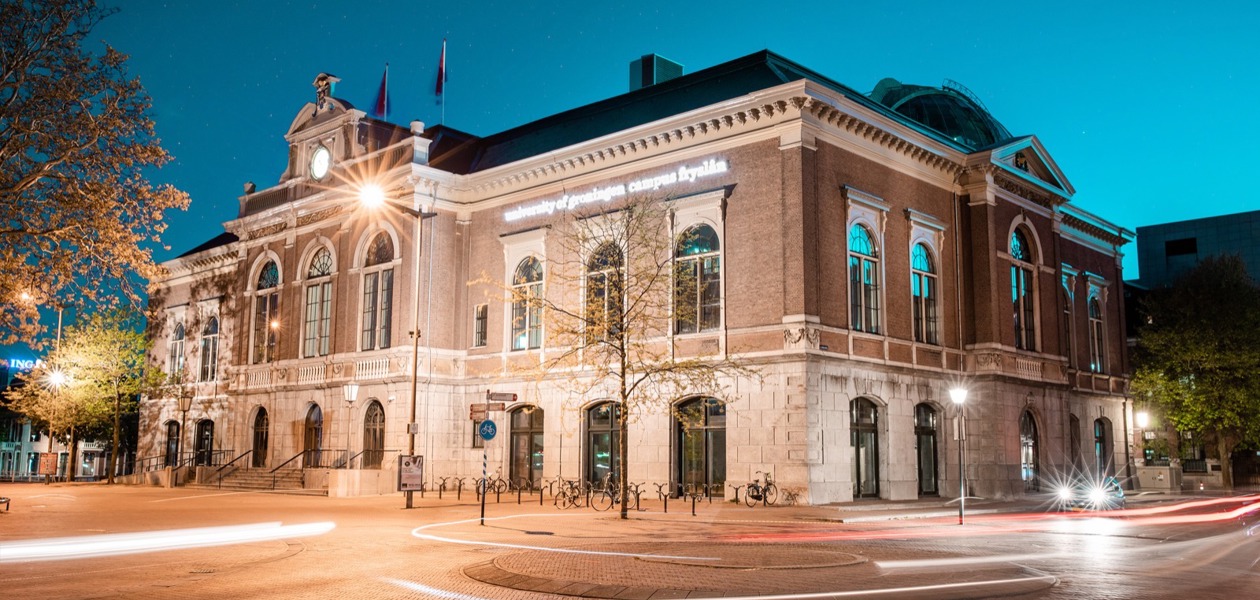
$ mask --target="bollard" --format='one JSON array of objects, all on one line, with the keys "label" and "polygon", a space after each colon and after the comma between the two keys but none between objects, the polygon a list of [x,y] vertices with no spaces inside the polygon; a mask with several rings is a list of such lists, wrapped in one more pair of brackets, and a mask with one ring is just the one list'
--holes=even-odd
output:
[{"label": "bollard", "polygon": [[496,498],[496,503],[500,503],[501,501],[501,491],[497,485],[495,486]]},{"label": "bollard", "polygon": [[522,494],[522,490],[520,486],[518,486],[517,489],[517,502],[519,506],[521,503]]},{"label": "bollard", "polygon": [[539,507],[543,506],[543,494],[541,486],[540,485],[538,497],[539,495]]},{"label": "bollard", "polygon": [[692,502],[692,517],[696,516],[696,503],[697,495],[695,494],[691,494]]}]

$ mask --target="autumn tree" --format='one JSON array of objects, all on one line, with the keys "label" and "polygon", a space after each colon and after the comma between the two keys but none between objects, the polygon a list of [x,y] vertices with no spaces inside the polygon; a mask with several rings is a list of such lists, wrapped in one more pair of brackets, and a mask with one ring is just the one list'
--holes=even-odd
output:
[{"label": "autumn tree", "polygon": [[[673,235],[669,202],[646,196],[628,198],[619,208],[601,213],[576,211],[550,227],[546,260],[530,259],[518,267],[504,300],[512,306],[514,347],[535,347],[528,339],[545,331],[547,345],[539,363],[525,369],[539,385],[558,388],[577,404],[593,398],[610,398],[614,405],[618,440],[612,459],[623,520],[628,517],[628,434],[630,424],[651,411],[669,410],[683,396],[701,395],[729,401],[724,379],[757,374],[719,347],[679,349],[675,344],[674,329],[694,330],[701,321],[715,318],[712,307],[697,302],[698,296],[718,298],[717,282],[711,277],[720,267],[713,258],[704,268],[694,261],[676,261],[677,250],[709,242],[691,234]],[[675,413],[685,428],[701,415]],[[544,278],[548,292],[542,293]]]},{"label": "autumn tree", "polygon": [[[27,383],[18,394],[14,409],[36,420],[49,423],[54,431],[81,431],[102,419],[108,420],[112,437],[108,481],[113,484],[121,441],[121,416],[132,408],[139,395],[162,390],[168,383],[168,377],[149,361],[150,341],[144,333],[143,320],[138,312],[130,309],[114,309],[91,315],[66,330],[62,343],[50,353],[44,363],[24,378]],[[66,382],[59,386],[42,385],[54,379],[54,372]]]},{"label": "autumn tree", "polygon": [[0,0],[0,289],[0,343],[29,342],[47,328],[38,323],[39,306],[112,304],[120,300],[136,303],[143,293],[143,279],[152,279],[157,271],[148,246],[160,242],[165,210],[187,208],[187,195],[167,185],[154,186],[147,178],[151,168],[166,164],[171,157],[160,147],[150,115],[151,101],[138,80],[127,73],[125,56],[106,44],[97,53],[87,39],[94,27],[112,13],[89,0]]},{"label": "autumn tree", "polygon": [[1132,386],[1135,396],[1152,399],[1179,431],[1192,433],[1197,438],[1213,443],[1221,462],[1223,482],[1227,490],[1233,487],[1231,452],[1243,445],[1260,443],[1260,325],[1260,288],[1247,274],[1244,262],[1238,256],[1210,257],[1176,281],[1170,288],[1151,291],[1144,305],[1148,323],[1140,330],[1135,358],[1138,368]]}]

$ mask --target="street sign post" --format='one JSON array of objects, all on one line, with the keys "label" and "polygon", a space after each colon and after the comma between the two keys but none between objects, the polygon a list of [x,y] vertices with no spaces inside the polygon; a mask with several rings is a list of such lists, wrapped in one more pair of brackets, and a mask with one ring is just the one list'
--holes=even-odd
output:
[{"label": "street sign post", "polygon": [[[487,397],[486,395],[487,402],[508,403],[517,401],[517,394],[513,393],[493,393],[487,390]],[[502,411],[502,408],[498,409]]]},{"label": "street sign post", "polygon": [[[489,491],[488,478],[488,468],[487,453],[483,444],[483,476],[481,486],[481,504],[480,525],[484,527],[486,497]],[[492,440],[498,432],[494,422],[490,420],[484,420],[478,426],[478,433],[483,440],[488,441]]]}]

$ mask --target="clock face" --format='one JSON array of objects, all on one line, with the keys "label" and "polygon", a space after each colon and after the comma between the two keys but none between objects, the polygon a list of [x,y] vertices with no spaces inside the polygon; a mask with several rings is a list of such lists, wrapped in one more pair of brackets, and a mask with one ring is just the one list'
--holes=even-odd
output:
[{"label": "clock face", "polygon": [[317,147],[312,156],[310,164],[310,171],[313,178],[319,180],[327,175],[331,162],[331,156],[329,151],[326,147],[322,146]]}]

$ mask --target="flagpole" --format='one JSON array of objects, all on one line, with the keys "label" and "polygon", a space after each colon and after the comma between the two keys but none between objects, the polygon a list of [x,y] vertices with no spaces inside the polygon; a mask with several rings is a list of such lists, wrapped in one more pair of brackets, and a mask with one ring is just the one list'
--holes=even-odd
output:
[{"label": "flagpole", "polygon": [[446,88],[445,84],[446,74],[446,68],[445,66],[446,58],[445,54],[446,50],[446,40],[444,37],[441,55],[442,66],[441,64],[441,76],[443,80],[442,93],[442,106],[440,123],[444,125],[445,117],[445,92]]}]

